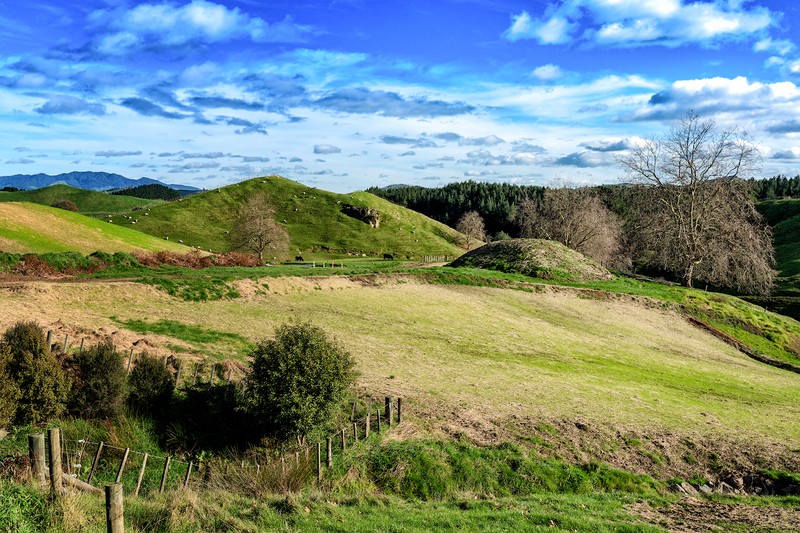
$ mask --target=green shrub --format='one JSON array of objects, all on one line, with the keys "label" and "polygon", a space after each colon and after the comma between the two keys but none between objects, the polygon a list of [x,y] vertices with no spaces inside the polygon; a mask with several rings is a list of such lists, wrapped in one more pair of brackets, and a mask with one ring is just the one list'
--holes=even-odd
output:
[{"label": "green shrub", "polygon": [[247,393],[250,411],[262,424],[262,430],[268,435],[281,439],[304,436],[331,418],[332,411],[342,400],[347,389],[355,381],[354,362],[353,357],[335,342],[329,339],[323,330],[309,323],[302,323],[294,325],[284,325],[278,328],[275,339],[260,342],[251,354],[252,360],[247,379]]},{"label": "green shrub", "polygon": [[70,414],[88,419],[103,418],[116,418],[121,412],[123,405],[125,392],[126,372],[121,355],[115,351],[113,344],[109,341],[92,347],[71,357],[69,364],[72,384],[68,405]]},{"label": "green shrub", "polygon": [[155,414],[158,408],[164,408],[171,400],[174,387],[173,377],[165,367],[162,361],[145,353],[128,376],[128,405],[133,409],[144,414],[151,415]]},{"label": "green shrub", "polygon": [[54,202],[50,205],[53,207],[73,212],[77,212],[78,208],[75,203],[70,200],[62,200]]},{"label": "green shrub", "polygon": [[11,351],[8,345],[0,343],[0,428],[8,426],[15,414],[20,393],[18,386],[9,373],[8,368],[11,358]]},{"label": "green shrub", "polygon": [[47,347],[43,330],[34,322],[19,322],[4,332],[1,343],[6,346],[10,356],[7,369],[9,375],[19,388],[20,395],[14,419],[16,424],[38,423],[59,416],[64,410],[69,388],[65,375],[59,363]]}]

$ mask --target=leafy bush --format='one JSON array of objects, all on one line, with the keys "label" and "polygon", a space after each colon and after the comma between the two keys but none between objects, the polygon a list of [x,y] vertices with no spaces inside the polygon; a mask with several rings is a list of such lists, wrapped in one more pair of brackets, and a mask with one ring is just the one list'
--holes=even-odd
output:
[{"label": "leafy bush", "polygon": [[64,410],[69,388],[68,383],[59,363],[47,347],[43,330],[34,322],[19,322],[4,332],[1,343],[10,356],[7,367],[7,371],[12,381],[19,387],[20,395],[14,418],[15,423],[21,424],[41,422],[60,415]]},{"label": "leafy bush", "polygon": [[260,342],[251,354],[252,360],[247,379],[248,406],[253,416],[263,424],[262,429],[266,434],[281,439],[304,436],[330,418],[333,410],[343,398],[347,389],[355,380],[354,361],[351,355],[335,342],[329,339],[323,330],[309,323],[302,323],[294,325],[284,325],[278,328],[275,339]]},{"label": "leafy bush", "polygon": [[54,202],[50,205],[53,207],[73,212],[77,212],[78,208],[75,203],[69,200],[62,200]]},{"label": "leafy bush", "polygon": [[9,346],[5,344],[0,344],[0,428],[5,427],[11,422],[15,414],[20,393],[19,388],[8,372],[8,367],[11,357],[11,351]]},{"label": "leafy bush", "polygon": [[72,380],[72,387],[68,403],[68,407],[70,414],[90,419],[101,418],[116,418],[122,410],[125,392],[126,372],[121,355],[116,352],[111,341],[91,347],[85,351],[74,355],[69,362],[69,367]]},{"label": "leafy bush", "polygon": [[172,375],[165,367],[162,361],[145,353],[128,376],[128,406],[144,414],[153,415],[158,408],[163,408],[171,399],[174,386]]}]

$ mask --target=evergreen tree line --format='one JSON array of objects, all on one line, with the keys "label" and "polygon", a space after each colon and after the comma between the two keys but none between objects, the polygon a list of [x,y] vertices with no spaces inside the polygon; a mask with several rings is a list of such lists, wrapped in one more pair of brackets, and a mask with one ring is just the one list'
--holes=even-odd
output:
[{"label": "evergreen tree line", "polygon": [[[521,236],[521,226],[517,215],[518,207],[526,199],[538,202],[542,200],[546,187],[514,184],[477,182],[470,180],[435,188],[402,185],[383,188],[372,187],[366,191],[427,216],[455,228],[460,219],[468,212],[475,211],[483,218],[487,235],[493,239],[501,232],[513,237]],[[800,198],[800,175],[790,178],[781,175],[763,179],[752,178],[748,180],[757,201],[787,198]],[[599,185],[588,189],[594,194],[600,197],[608,208],[624,220],[629,220],[631,211],[629,196],[630,188],[624,185]]]},{"label": "evergreen tree line", "polygon": [[110,194],[116,195],[120,195],[136,197],[145,199],[173,201],[179,199],[181,196],[177,190],[158,184],[148,184],[114,191]]},{"label": "evergreen tree line", "polygon": [[418,186],[397,186],[386,188],[369,188],[368,192],[423,214],[433,219],[455,228],[460,219],[468,212],[477,211],[484,220],[486,232],[493,237],[501,232],[515,236],[519,234],[519,228],[516,219],[516,208],[526,198],[540,200],[545,188],[540,186],[525,186],[506,183],[492,183],[469,181],[450,184],[439,188],[429,188]]},{"label": "evergreen tree line", "polygon": [[800,175],[790,178],[780,175],[765,179],[756,179],[752,178],[748,180],[752,187],[758,201],[788,198],[796,198],[800,197]]}]

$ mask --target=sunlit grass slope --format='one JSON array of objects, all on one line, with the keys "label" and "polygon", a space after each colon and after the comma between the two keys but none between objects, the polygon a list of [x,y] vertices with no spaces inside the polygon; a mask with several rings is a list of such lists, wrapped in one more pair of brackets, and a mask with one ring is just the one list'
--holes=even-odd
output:
[{"label": "sunlit grass slope", "polygon": [[110,252],[129,252],[134,250],[189,252],[189,248],[176,243],[160,239],[144,233],[64,210],[32,203],[18,202],[0,202],[0,251],[19,253],[41,253],[65,251],[75,251],[83,253],[91,253],[98,250]]},{"label": "sunlit grass slope", "polygon": [[[357,358],[360,388],[377,397],[390,393],[403,396],[419,411],[443,404],[449,409],[467,409],[486,419],[502,419],[515,416],[562,420],[582,420],[586,423],[743,438],[754,442],[778,440],[795,449],[800,448],[800,391],[797,374],[756,361],[691,325],[677,313],[629,296],[589,298],[584,294],[561,289],[538,292],[457,285],[429,285],[404,276],[373,279],[337,278],[272,278],[234,282],[242,297],[201,303],[179,300],[146,285],[133,283],[52,285],[23,293],[4,291],[2,314],[11,322],[18,316],[49,323],[67,316],[76,327],[116,327],[131,321],[156,322],[155,318],[188,327],[219,331],[253,342],[273,336],[276,325],[307,319],[331,332]],[[226,354],[244,360],[243,352]],[[36,299],[47,299],[46,307]]]},{"label": "sunlit grass slope", "polygon": [[158,200],[151,200],[121,195],[113,195],[101,192],[81,189],[65,185],[53,185],[48,187],[26,191],[0,192],[0,202],[30,202],[50,206],[57,202],[67,200],[73,202],[80,213],[89,215],[112,214],[130,211],[135,208],[164,203]]},{"label": "sunlit grass slope", "polygon": [[[417,258],[424,255],[458,255],[462,252],[454,243],[460,235],[445,225],[367,193],[337,194],[306,186],[285,178],[270,176],[250,180],[201,193],[178,201],[153,207],[148,216],[137,216],[137,229],[162,238],[166,237],[208,250],[224,251],[230,248],[225,234],[231,227],[239,205],[249,196],[260,191],[266,194],[276,211],[275,220],[286,228],[291,238],[291,255],[344,255],[348,252],[378,256],[388,252],[399,258]],[[377,208],[381,215],[380,228],[375,228],[342,212],[344,204]],[[129,224],[127,220],[116,218],[114,223]]]}]

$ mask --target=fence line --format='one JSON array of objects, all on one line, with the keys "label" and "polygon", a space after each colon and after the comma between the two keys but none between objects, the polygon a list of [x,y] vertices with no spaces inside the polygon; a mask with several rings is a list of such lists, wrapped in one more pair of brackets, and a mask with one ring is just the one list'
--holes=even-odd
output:
[{"label": "fence line", "polygon": [[[49,466],[52,491],[61,491],[55,486],[63,476],[58,473],[65,469],[65,482],[84,490],[101,491],[91,484],[102,462],[102,471],[113,476],[112,482],[122,483],[126,467],[138,467],[133,494],[138,495],[142,486],[146,471],[152,472],[154,468],[161,468],[158,490],[163,493],[169,484],[176,488],[184,488],[189,486],[194,468],[203,468],[203,483],[207,484],[211,477],[211,463],[199,463],[174,459],[169,455],[159,456],[102,442],[94,442],[87,439],[65,439],[57,428],[52,429],[47,444],[47,451],[51,454],[56,453],[58,457],[52,456],[45,462],[44,435],[29,435],[29,449],[33,478],[43,483],[45,469]],[[346,427],[341,429],[315,443],[308,443],[274,456],[256,456],[250,461],[237,461],[236,467],[250,471],[255,470],[258,477],[265,468],[280,469],[281,477],[286,474],[287,466],[311,466],[312,456],[315,452],[315,466],[317,482],[322,482],[324,469],[334,468],[334,447],[345,451],[348,443]],[[356,405],[363,402],[356,400],[351,411],[352,443],[368,439],[370,434],[381,433],[383,422],[389,430],[394,423],[402,423],[402,398],[397,398],[395,403],[391,396],[386,396],[384,404],[384,413],[379,407],[373,410],[375,403],[371,400],[366,401],[366,411],[356,416]],[[182,480],[173,476],[173,483],[167,483],[171,469],[175,464],[187,466]],[[233,462],[229,460],[219,460],[223,463],[225,473]],[[83,457],[92,458],[90,469],[85,468]],[[128,461],[133,454],[141,463],[129,465]],[[97,446],[94,455],[88,453],[89,446]],[[340,446],[334,446],[334,442],[340,439]],[[86,480],[80,479],[87,471]],[[49,441],[56,438],[55,446]],[[109,455],[108,451],[114,451],[114,456]],[[323,464],[323,442],[325,459]],[[162,467],[155,466],[163,461]],[[57,468],[60,463],[64,468]]]}]

